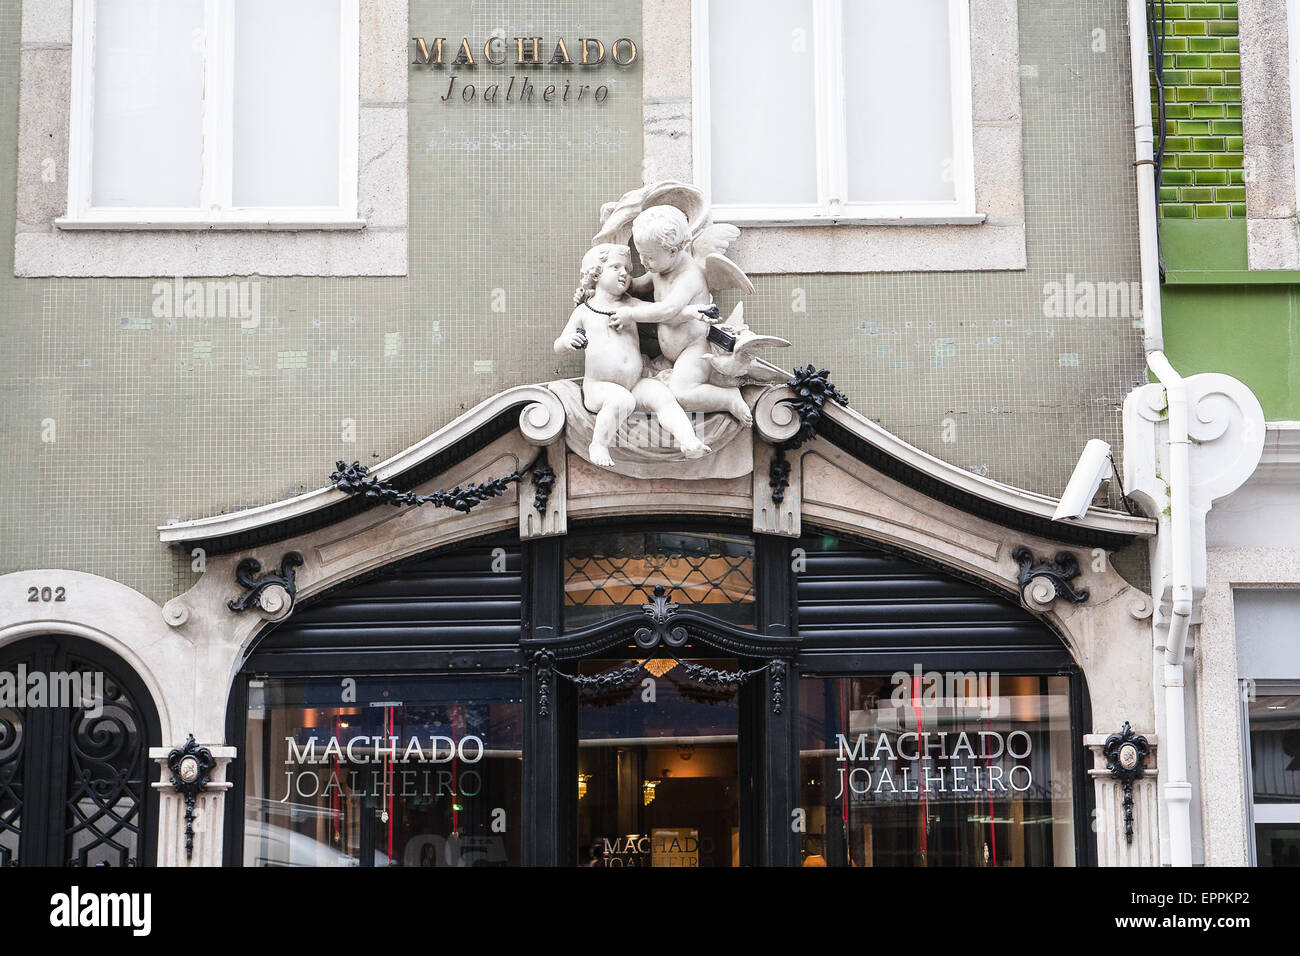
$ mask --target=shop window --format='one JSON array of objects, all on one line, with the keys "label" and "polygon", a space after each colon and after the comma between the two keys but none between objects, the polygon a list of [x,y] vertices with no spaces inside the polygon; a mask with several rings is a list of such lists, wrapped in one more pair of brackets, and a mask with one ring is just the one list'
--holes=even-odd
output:
[{"label": "shop window", "polygon": [[755,621],[754,544],[747,536],[664,531],[628,532],[613,531],[586,535],[571,535],[565,546],[565,624],[571,629],[639,609],[652,600],[655,587],[663,585],[672,601],[732,623],[752,627]]},{"label": "shop window", "polygon": [[[740,865],[739,735],[739,687],[705,687],[693,682],[673,658],[648,661],[651,679],[608,690],[584,690],[579,694],[578,797],[578,865],[594,867],[727,867]],[[579,672],[584,675],[607,673],[627,662],[583,660]],[[693,660],[691,664],[735,672],[736,660]]]},{"label": "shop window", "polygon": [[353,0],[100,0],[77,4],[74,27],[68,215],[57,222],[60,228],[250,226],[340,227],[361,225],[357,221],[358,2]]},{"label": "shop window", "polygon": [[972,216],[975,208],[968,0],[795,0],[697,0],[694,19],[695,97],[695,161],[697,176],[709,191],[716,217],[739,221],[839,221]]},{"label": "shop window", "polygon": [[875,676],[805,678],[800,681],[800,805],[807,815],[802,852],[803,866],[1068,866],[1076,864],[1073,759],[1069,676],[1012,676],[996,673],[928,671]]},{"label": "shop window", "polygon": [[245,763],[244,865],[255,866],[509,866],[521,863],[522,714],[521,685],[517,678],[475,675],[360,677],[341,675],[304,678],[255,678],[249,680]]}]

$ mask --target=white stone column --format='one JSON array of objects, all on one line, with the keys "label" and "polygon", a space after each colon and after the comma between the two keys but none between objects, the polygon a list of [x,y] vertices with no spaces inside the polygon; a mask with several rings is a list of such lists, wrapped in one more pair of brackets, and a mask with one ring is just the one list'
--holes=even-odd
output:
[{"label": "white stone column", "polygon": [[193,817],[193,852],[189,858],[186,854],[186,796],[172,786],[168,759],[173,747],[150,747],[150,757],[160,766],[160,781],[151,784],[159,793],[157,865],[161,867],[213,867],[223,865],[224,804],[226,792],[233,785],[225,779],[227,767],[237,754],[236,747],[200,743],[210,751],[215,761],[206,790],[196,794]]},{"label": "white stone column", "polygon": [[1143,776],[1133,782],[1133,833],[1131,844],[1125,835],[1124,789],[1122,781],[1111,776],[1103,750],[1108,734],[1086,734],[1083,741],[1093,754],[1093,767],[1087,772],[1094,782],[1096,810],[1094,827],[1097,841],[1099,866],[1160,866],[1159,843],[1159,796],[1157,782],[1157,737],[1153,732],[1144,735],[1150,747]]}]

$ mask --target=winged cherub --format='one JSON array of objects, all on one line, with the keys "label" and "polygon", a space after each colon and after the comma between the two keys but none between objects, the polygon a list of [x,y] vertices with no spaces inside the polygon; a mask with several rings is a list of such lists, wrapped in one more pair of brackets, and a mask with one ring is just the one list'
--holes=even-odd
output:
[{"label": "winged cherub", "polygon": [[696,435],[689,418],[666,385],[654,377],[643,377],[643,358],[640,352],[637,325],[627,322],[617,327],[610,317],[617,308],[633,301],[626,293],[630,279],[631,257],[627,245],[596,244],[582,259],[582,281],[574,297],[576,307],[553,347],[557,354],[585,350],[585,364],[582,390],[585,408],[595,414],[593,438],[588,449],[589,460],[600,467],[614,467],[610,448],[620,427],[635,409],[653,413],[676,439],[686,459],[700,458],[711,450]]},{"label": "winged cherub", "polygon": [[716,384],[711,380],[713,370],[708,339],[709,326],[718,322],[711,291],[738,287],[752,292],[754,288],[742,271],[722,254],[739,233],[735,226],[717,224],[705,226],[694,239],[686,214],[675,205],[661,204],[644,208],[632,221],[632,237],[647,273],[632,280],[631,291],[641,294],[653,292],[653,301],[615,308],[609,323],[611,329],[638,322],[657,323],[659,348],[672,365],[668,386],[684,410],[691,412],[725,411],[747,426],[752,424],[752,415],[737,385]]}]

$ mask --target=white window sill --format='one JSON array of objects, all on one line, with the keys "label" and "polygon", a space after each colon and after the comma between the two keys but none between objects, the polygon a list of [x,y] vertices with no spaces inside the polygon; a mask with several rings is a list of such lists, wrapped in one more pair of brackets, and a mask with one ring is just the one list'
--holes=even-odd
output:
[{"label": "white window sill", "polygon": [[764,217],[748,218],[714,209],[715,219],[749,227],[809,227],[832,226],[922,226],[945,225],[982,225],[988,217],[984,213],[904,216],[802,217],[798,218],[787,218]]},{"label": "white window sill", "polygon": [[238,220],[169,219],[165,218],[151,219],[80,218],[62,217],[54,220],[55,228],[66,231],[156,231],[171,230],[204,231],[227,230],[262,231],[298,231],[309,230],[332,231],[356,231],[366,228],[366,221],[361,219],[339,218],[335,219],[325,218]]}]

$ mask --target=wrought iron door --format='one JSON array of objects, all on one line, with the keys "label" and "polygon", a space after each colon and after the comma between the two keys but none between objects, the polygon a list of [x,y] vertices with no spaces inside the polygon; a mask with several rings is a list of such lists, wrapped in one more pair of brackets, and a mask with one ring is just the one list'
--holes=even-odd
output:
[{"label": "wrought iron door", "polygon": [[149,784],[148,746],[159,738],[157,718],[146,691],[127,666],[92,643],[78,638],[47,637],[25,640],[0,650],[0,673],[8,674],[11,688],[23,684],[23,695],[5,701],[19,706],[0,706],[0,866],[151,866],[155,853],[156,797]]}]

